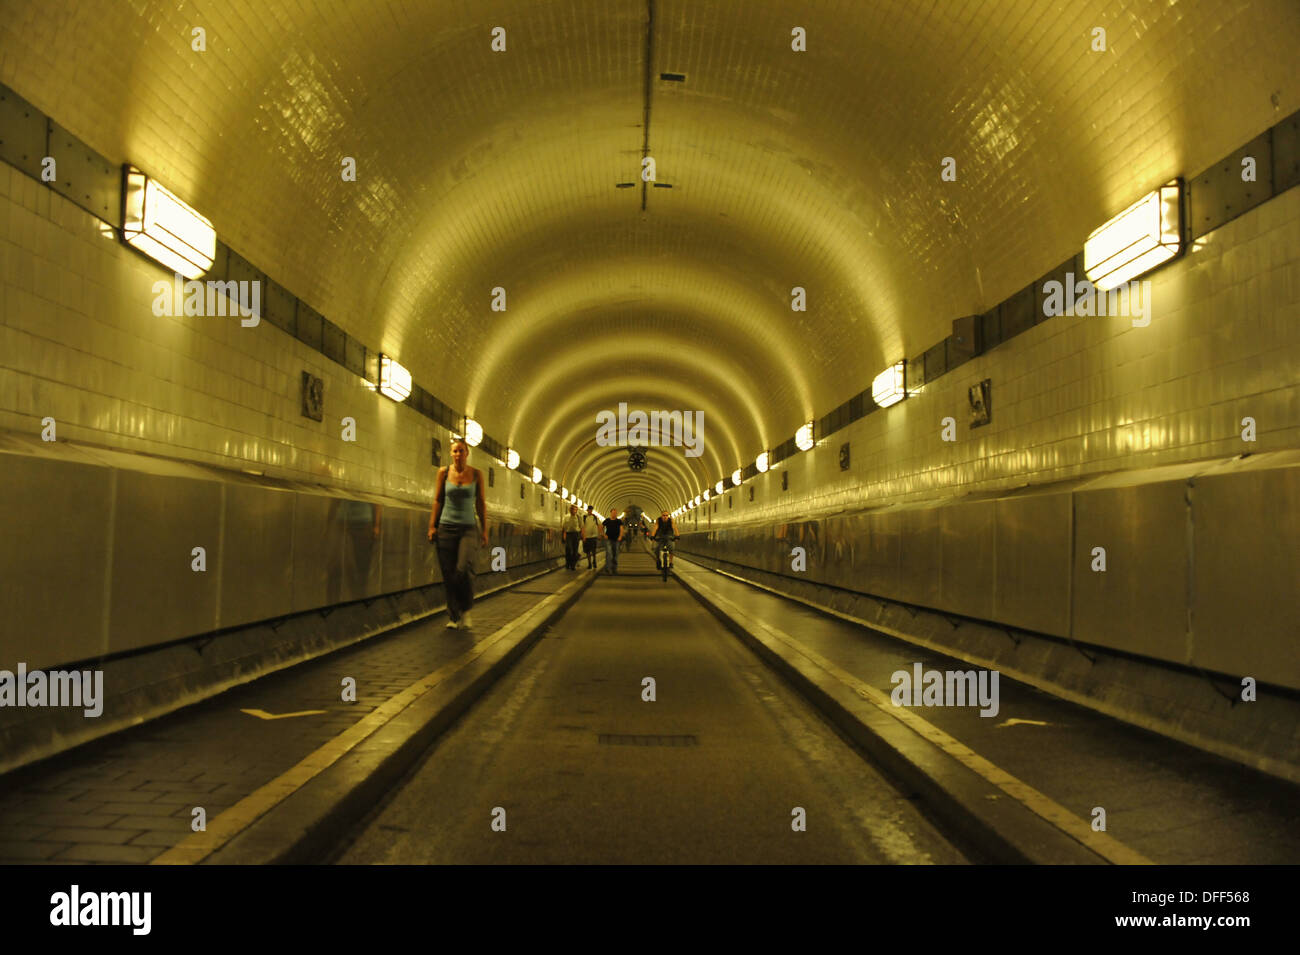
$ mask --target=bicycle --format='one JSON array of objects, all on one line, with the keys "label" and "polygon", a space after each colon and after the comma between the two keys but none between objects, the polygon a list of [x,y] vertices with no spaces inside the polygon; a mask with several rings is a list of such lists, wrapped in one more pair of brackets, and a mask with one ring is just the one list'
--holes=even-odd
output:
[{"label": "bicycle", "polygon": [[[662,574],[663,581],[666,582],[671,568],[671,564],[668,558],[671,552],[668,550],[667,541],[660,542],[658,538],[652,536],[652,539],[656,541],[656,560]],[[676,541],[679,536],[674,536],[671,540]]]}]

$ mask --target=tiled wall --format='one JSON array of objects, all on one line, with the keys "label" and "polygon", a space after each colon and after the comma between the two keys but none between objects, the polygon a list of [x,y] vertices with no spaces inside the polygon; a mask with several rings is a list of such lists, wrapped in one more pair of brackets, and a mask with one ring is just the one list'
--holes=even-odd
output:
[{"label": "tiled wall", "polygon": [[[1300,446],[1300,190],[1293,189],[1209,234],[1183,259],[1152,275],[1152,323],[1143,329],[1124,317],[1053,318],[948,374],[900,405],[873,413],[726,495],[699,523],[780,519],[866,505],[1042,482],[1096,472]],[[0,240],[3,244],[0,340],[0,427],[35,434],[46,415],[56,418],[59,437],[223,465],[413,500],[430,498],[435,472],[429,461],[430,440],[449,436],[434,423],[369,391],[357,377],[266,323],[244,329],[236,319],[155,317],[152,287],[165,273],[103,231],[102,224],[37,182],[6,166],[0,168]],[[490,512],[532,522],[559,519],[556,499],[528,484],[520,500],[521,478],[477,453],[472,463],[496,468],[497,486],[489,492]],[[305,369],[325,380],[326,421],[318,423],[300,416],[300,374]],[[992,380],[992,422],[978,430],[968,427],[967,387],[986,377]],[[356,443],[342,441],[339,420],[348,414],[358,422]],[[1257,421],[1258,441],[1242,442],[1240,419],[1249,415]],[[941,441],[941,418],[956,418],[957,442]],[[839,446],[851,444],[851,468],[839,470]],[[781,491],[782,470],[789,471],[789,490]]]},{"label": "tiled wall", "polygon": [[[158,266],[122,245],[102,223],[30,177],[0,163],[0,428],[36,435],[45,416],[55,418],[58,438],[258,471],[271,475],[418,501],[431,499],[436,472],[430,461],[431,441],[441,439],[444,463],[449,463],[449,434],[431,420],[368,390],[358,377],[265,322],[247,329],[236,318],[155,316],[153,283],[170,277]],[[544,508],[531,481],[520,499],[521,477],[475,451],[470,463],[495,470],[495,487],[488,490],[489,515],[527,521],[559,520],[555,496],[546,494]],[[300,414],[300,377],[305,369],[325,382],[325,420],[316,423]],[[346,415],[356,419],[356,443],[343,441],[340,420]]]},{"label": "tiled wall", "polygon": [[[844,509],[1058,480],[1085,474],[1300,447],[1300,189],[1292,189],[1202,238],[1186,257],[1151,275],[1152,311],[1149,327],[1134,327],[1126,317],[1056,317],[943,376],[899,405],[872,413],[687,515],[685,526],[692,529],[746,521],[784,520]],[[971,430],[966,389],[985,378],[992,379],[991,422]],[[1241,420],[1250,415],[1257,423],[1257,442],[1243,442]],[[956,418],[956,442],[941,441],[941,419]],[[849,441],[851,468],[840,471],[839,448]],[[783,469],[789,472],[787,491],[781,487]]]}]

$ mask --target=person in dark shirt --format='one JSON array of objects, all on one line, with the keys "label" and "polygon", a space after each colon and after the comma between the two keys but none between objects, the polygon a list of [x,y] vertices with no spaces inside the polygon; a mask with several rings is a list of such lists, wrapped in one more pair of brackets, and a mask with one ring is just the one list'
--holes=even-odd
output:
[{"label": "person in dark shirt", "polygon": [[606,573],[617,574],[617,564],[619,544],[623,529],[623,522],[619,520],[617,510],[611,510],[609,517],[603,524],[606,538],[605,544],[606,550]]},{"label": "person in dark shirt", "polygon": [[658,546],[667,550],[667,562],[670,569],[672,567],[673,553],[675,548],[674,541],[678,535],[675,521],[665,509],[657,520],[654,531],[651,536]]}]

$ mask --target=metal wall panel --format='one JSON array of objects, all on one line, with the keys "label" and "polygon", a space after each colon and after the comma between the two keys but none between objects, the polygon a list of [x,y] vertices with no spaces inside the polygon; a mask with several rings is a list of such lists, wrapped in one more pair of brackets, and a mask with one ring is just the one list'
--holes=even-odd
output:
[{"label": "metal wall panel", "polygon": [[344,330],[326,318],[322,321],[324,336],[321,350],[327,357],[340,364],[344,364],[346,360],[345,345],[346,336]]},{"label": "metal wall panel", "polygon": [[865,542],[864,590],[883,595],[898,592],[901,569],[902,524],[899,512],[894,510],[868,512],[865,519],[869,536]]},{"label": "metal wall panel", "polygon": [[1272,127],[1273,188],[1275,195],[1300,183],[1300,111]]},{"label": "metal wall panel", "polygon": [[925,382],[936,380],[948,371],[946,344],[946,339],[928,349],[922,356],[922,363],[924,367]]},{"label": "metal wall panel", "polygon": [[1000,308],[995,308],[978,316],[982,350],[987,351],[992,349],[1002,342]]},{"label": "metal wall panel", "polygon": [[0,627],[0,668],[12,670],[20,660],[33,669],[98,655],[102,644],[105,582],[108,565],[108,528],[112,505],[110,469],[16,454],[0,454],[0,498],[7,503],[0,513]]},{"label": "metal wall panel", "polygon": [[382,506],[360,499],[332,498],[329,510],[330,540],[337,538],[341,544],[340,556],[327,570],[327,603],[332,604],[371,597],[380,593],[382,547],[380,543],[382,528]]},{"label": "metal wall panel", "polygon": [[1246,470],[1245,461],[1239,471],[1198,477],[1192,490],[1195,551],[1193,578],[1195,598],[1191,662],[1208,669],[1300,689],[1300,465],[1257,471]]},{"label": "metal wall panel", "polygon": [[[220,560],[219,521],[223,485],[215,482],[121,470],[117,473],[108,652],[121,652],[215,629]],[[192,549],[199,546],[206,548],[206,572],[192,571]]]},{"label": "metal wall panel", "polygon": [[[255,282],[262,283],[264,289],[267,278],[266,274],[254,266],[234,249],[228,248],[228,255],[226,277],[227,281],[244,282]],[[262,310],[265,311],[265,298],[262,303]]]},{"label": "metal wall panel", "polygon": [[310,347],[319,351],[323,342],[323,315],[303,302],[299,301],[297,305],[297,311],[295,325],[295,333],[297,338]]},{"label": "metal wall panel", "polygon": [[275,281],[269,279],[262,285],[261,306],[261,318],[292,336],[296,334],[296,311],[297,299],[291,292]]},{"label": "metal wall panel", "polygon": [[0,159],[17,168],[31,177],[39,180],[42,160],[46,153],[48,126],[48,118],[24,99],[6,87],[0,86]]},{"label": "metal wall panel", "polygon": [[347,369],[364,378],[366,367],[366,357],[367,351],[364,344],[349,336],[345,340],[345,364]]},{"label": "metal wall panel", "polygon": [[436,554],[436,547],[428,541],[427,535],[430,512],[426,510],[420,512],[410,521],[409,534],[409,551],[413,577],[412,586],[420,586],[441,581],[441,573]]},{"label": "metal wall panel", "polygon": [[1013,337],[1031,328],[1043,318],[1042,313],[1038,306],[1038,296],[1041,292],[1041,285],[1027,287],[1001,303],[998,310],[1000,317],[1000,333],[1003,340]]},{"label": "metal wall panel", "polygon": [[[1154,483],[1113,487],[1088,487],[1075,492],[1075,526],[1073,636],[1077,640],[1179,663],[1187,663],[1186,628],[1188,556],[1187,543],[1188,511],[1182,481],[1163,481]],[[1106,572],[1092,571],[1093,548],[1106,548]]]},{"label": "metal wall panel", "polygon": [[231,483],[226,485],[223,546],[221,555],[221,604],[217,625],[224,628],[270,618],[283,614],[292,592],[292,564],[294,521],[294,493],[251,485]]},{"label": "metal wall panel", "polygon": [[996,586],[996,504],[990,500],[942,508],[941,527],[942,567],[940,604],[944,609],[989,620],[994,614]]},{"label": "metal wall panel", "polygon": [[[721,531],[682,534],[682,550],[758,569],[981,618],[1177,664],[1192,663],[1215,671],[1254,676],[1261,681],[1300,689],[1300,545],[1300,452],[1280,452],[1217,466],[1197,463],[1109,475],[1086,482],[926,508],[886,509],[838,515],[816,522],[741,525]],[[1194,645],[1188,650],[1188,504],[1184,494],[1189,478],[1195,482],[1191,506],[1195,532],[1191,584],[1195,587]],[[799,543],[810,549],[807,573],[791,573],[788,550]],[[1093,546],[1107,547],[1107,572],[1091,571]]]},{"label": "metal wall panel", "polygon": [[1030,287],[1032,302],[1033,319],[1035,323],[1047,320],[1044,307],[1049,294],[1045,290],[1049,283],[1054,282],[1060,283],[1063,289],[1070,283],[1066,275],[1073,274],[1075,284],[1084,280],[1085,276],[1082,272],[1075,272],[1075,258],[1071,257],[1056,268],[1045,274]]},{"label": "metal wall panel", "polygon": [[118,227],[122,226],[122,167],[110,163],[57,123],[50,125],[49,144],[50,155],[56,161],[56,179],[48,184],[86,211]]},{"label": "metal wall panel", "polygon": [[[382,563],[381,592],[386,593],[407,589],[414,585],[412,581],[411,524],[414,517],[419,519],[414,509],[385,506],[382,515]],[[427,529],[427,524],[423,524],[421,529]]]},{"label": "metal wall panel", "polygon": [[[1273,181],[1271,139],[1267,131],[1187,183],[1191,235],[1197,238],[1217,228],[1269,198],[1271,194]],[[1256,163],[1256,179],[1252,182],[1243,181],[1242,159],[1252,157]]]},{"label": "metal wall panel", "polygon": [[338,527],[330,524],[332,499],[317,494],[295,493],[294,544],[291,605],[286,611],[298,612],[330,604],[327,582],[338,573],[330,568],[341,561],[342,540]]},{"label": "metal wall panel", "polygon": [[901,546],[900,551],[900,574],[898,582],[898,599],[925,606],[938,606],[941,597],[942,553],[940,542],[941,510],[935,507],[905,509],[899,512]]},{"label": "metal wall panel", "polygon": [[997,586],[993,619],[1010,625],[1060,636],[1069,634],[1070,538],[1071,509],[1069,493],[1025,494],[1000,499],[995,502],[997,531],[996,548]]}]

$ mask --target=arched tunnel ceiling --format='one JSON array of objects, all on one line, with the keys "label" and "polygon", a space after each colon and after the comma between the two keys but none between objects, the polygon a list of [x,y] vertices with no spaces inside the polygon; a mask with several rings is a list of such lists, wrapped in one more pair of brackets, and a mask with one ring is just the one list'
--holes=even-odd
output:
[{"label": "arched tunnel ceiling", "polygon": [[[944,338],[954,317],[985,309],[1076,251],[1089,231],[1144,192],[1174,175],[1196,173],[1297,107],[1300,4],[1274,2],[1058,2],[1054,0],[825,2],[654,0],[648,143],[662,189],[614,188],[638,179],[645,130],[648,0],[307,3],[8,0],[0,4],[3,80],[101,153],[142,166],[211,218],[223,239],[370,347],[396,355],[425,386],[566,485],[676,504],[867,386],[882,366]],[[597,411],[634,407],[705,411],[705,450],[636,475],[593,442]],[[808,311],[790,311],[791,287],[807,288]],[[506,288],[507,312],[491,311],[491,289]],[[793,27],[807,30],[807,53],[791,51]],[[941,182],[940,162],[956,159],[957,182]],[[492,51],[490,30],[506,28],[506,52]],[[344,156],[357,159],[357,182],[340,177]],[[1107,30],[1107,52],[1091,50],[1093,28]],[[207,52],[191,49],[193,27],[206,29]]]}]

